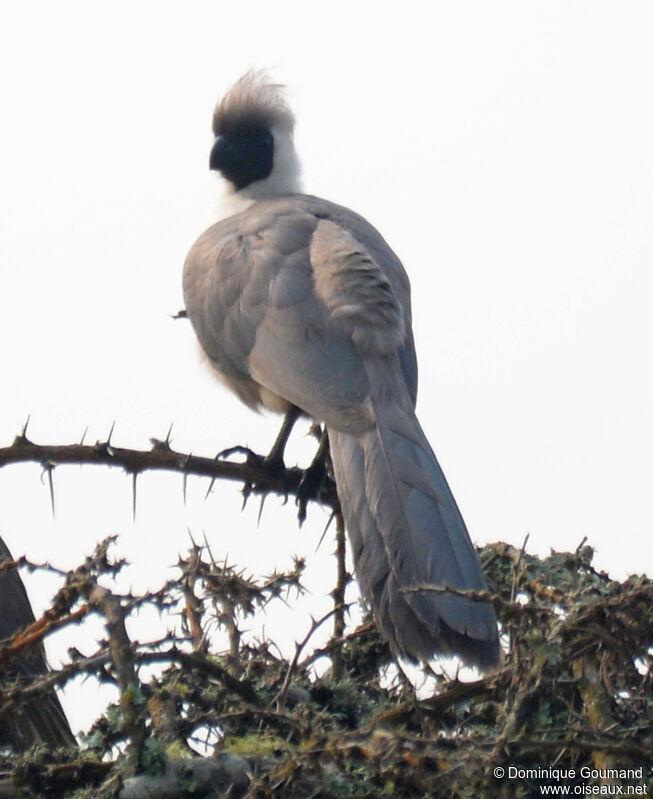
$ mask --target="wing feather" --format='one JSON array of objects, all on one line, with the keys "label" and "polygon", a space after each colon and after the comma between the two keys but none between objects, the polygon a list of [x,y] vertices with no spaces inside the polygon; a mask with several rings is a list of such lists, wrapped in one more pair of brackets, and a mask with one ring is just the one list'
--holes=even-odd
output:
[{"label": "wing feather", "polygon": [[359,432],[370,427],[371,418],[364,404],[370,390],[363,362],[364,356],[402,350],[410,391],[416,380],[412,342],[405,323],[410,317],[407,280],[398,259],[372,227],[350,211],[312,197],[290,197],[261,203],[206,230],[190,251],[184,270],[184,289],[187,311],[201,343],[215,369],[224,376],[248,385],[238,393],[247,399],[259,386],[298,406],[308,414],[346,432]]}]

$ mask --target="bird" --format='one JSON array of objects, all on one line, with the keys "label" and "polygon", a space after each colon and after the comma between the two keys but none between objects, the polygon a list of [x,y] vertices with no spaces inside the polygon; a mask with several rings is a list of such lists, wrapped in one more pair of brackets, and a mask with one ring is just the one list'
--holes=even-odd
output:
[{"label": "bird", "polygon": [[[35,744],[43,744],[53,747],[75,747],[76,741],[54,689],[50,689],[44,694],[20,703],[0,709],[0,749],[7,747],[17,752],[25,751]],[[30,624],[34,623],[35,619],[24,585],[16,569],[0,570],[0,644],[4,643]],[[0,671],[0,683],[4,691],[13,686],[28,684],[40,676],[46,675],[48,670],[42,643],[32,645],[7,663]],[[13,560],[10,550],[0,537],[0,561]]]},{"label": "bird", "polygon": [[358,585],[380,631],[396,655],[423,664],[435,656],[456,656],[464,663],[485,672],[500,663],[498,626],[482,567],[448,483],[415,413],[417,390],[417,361],[411,321],[410,283],[402,263],[378,231],[360,215],[333,202],[303,193],[299,158],[294,143],[295,117],[285,97],[285,87],[274,82],[266,70],[249,70],[214,107],[209,169],[217,173],[222,189],[212,220],[190,249],[183,268],[184,307],[208,363],[222,383],[251,409],[301,414],[325,425],[338,496],[350,543]]}]

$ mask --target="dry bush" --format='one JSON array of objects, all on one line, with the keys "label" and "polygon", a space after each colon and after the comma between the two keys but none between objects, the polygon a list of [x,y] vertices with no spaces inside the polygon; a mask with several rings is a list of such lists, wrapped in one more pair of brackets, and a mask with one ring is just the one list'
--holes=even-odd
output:
[{"label": "dry bush", "polygon": [[[539,797],[541,785],[592,785],[606,793],[616,786],[637,785],[650,790],[653,738],[651,711],[651,649],[653,645],[653,581],[641,576],[618,582],[594,570],[590,546],[541,559],[499,542],[480,551],[503,634],[505,659],[498,671],[467,682],[432,671],[433,694],[422,700],[400,670],[392,680],[393,656],[369,619],[357,629],[345,628],[343,533],[338,529],[340,567],[331,617],[316,621],[290,661],[281,657],[273,641],[252,642],[242,635],[243,622],[278,596],[291,598],[302,589],[300,560],[291,571],[256,580],[236,568],[213,561],[205,550],[194,547],[179,564],[177,577],[156,592],[136,597],[106,587],[125,564],[111,560],[109,538],[76,569],[69,572],[46,614],[0,645],[0,725],[13,714],[47,701],[53,688],[82,673],[117,685],[121,700],[99,719],[77,747],[34,746],[22,752],[0,749],[0,796],[49,797],[275,797]],[[103,615],[108,636],[90,657],[75,653],[61,670],[16,678],[14,663],[56,628],[79,622],[91,612]],[[338,509],[329,479],[308,489],[300,469],[269,475],[264,460],[250,454],[244,477],[248,492],[287,491],[300,496],[303,508],[311,498]],[[129,614],[152,603],[171,619],[166,639],[152,642],[130,640],[124,623]],[[310,633],[335,619],[333,637],[323,649],[314,650]],[[190,461],[158,441],[151,452],[189,468]],[[146,453],[135,453],[118,464],[124,468],[148,469]],[[496,778],[495,768],[531,770],[520,779]],[[157,677],[141,680],[141,667],[158,663]],[[331,665],[317,677],[315,663],[326,658]],[[26,562],[20,559],[1,567],[6,571]],[[595,775],[578,781],[583,767]],[[209,740],[204,756],[195,750]],[[25,438],[19,447],[36,447]],[[564,777],[573,768],[578,778]]]}]

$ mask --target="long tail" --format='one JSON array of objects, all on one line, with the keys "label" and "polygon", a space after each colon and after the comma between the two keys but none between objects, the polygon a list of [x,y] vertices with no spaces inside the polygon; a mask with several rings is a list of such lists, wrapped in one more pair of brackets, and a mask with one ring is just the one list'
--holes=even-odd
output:
[{"label": "long tail", "polygon": [[339,497],[352,546],[356,574],[362,593],[371,605],[378,625],[387,639],[405,656],[423,662],[435,654],[458,655],[467,663],[485,669],[498,665],[500,648],[495,614],[489,603],[460,593],[486,591],[487,587],[480,563],[448,484],[406,395],[400,401],[377,398],[373,403],[376,426],[368,432],[356,437],[330,429],[328,434]]}]

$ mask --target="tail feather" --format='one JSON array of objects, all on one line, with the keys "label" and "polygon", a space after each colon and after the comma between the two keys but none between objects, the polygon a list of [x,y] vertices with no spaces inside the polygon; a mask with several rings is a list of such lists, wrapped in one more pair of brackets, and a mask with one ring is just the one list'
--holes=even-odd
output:
[{"label": "tail feather", "polygon": [[[498,635],[495,614],[489,602],[460,595],[462,591],[478,592],[488,590],[480,563],[450,489],[406,395],[398,401],[396,396],[387,401],[377,398],[373,403],[376,424],[373,429],[357,437],[329,429],[331,452],[341,505],[352,545],[356,573],[362,593],[371,604],[382,632],[403,655],[415,660],[425,660],[437,653],[458,655],[471,665],[487,668],[497,664],[499,657]],[[432,590],[414,590],[420,586],[431,586]]]}]

